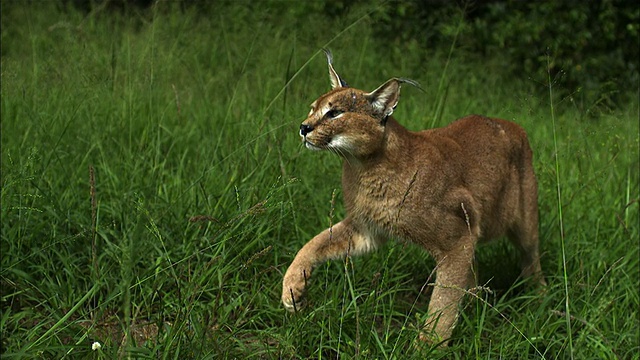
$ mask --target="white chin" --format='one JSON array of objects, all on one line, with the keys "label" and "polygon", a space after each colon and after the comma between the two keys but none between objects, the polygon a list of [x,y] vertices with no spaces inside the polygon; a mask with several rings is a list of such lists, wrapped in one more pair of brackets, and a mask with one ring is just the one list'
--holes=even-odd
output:
[{"label": "white chin", "polygon": [[306,148],[312,150],[317,151],[321,150],[321,148],[316,146],[311,143],[307,141],[304,142]]}]

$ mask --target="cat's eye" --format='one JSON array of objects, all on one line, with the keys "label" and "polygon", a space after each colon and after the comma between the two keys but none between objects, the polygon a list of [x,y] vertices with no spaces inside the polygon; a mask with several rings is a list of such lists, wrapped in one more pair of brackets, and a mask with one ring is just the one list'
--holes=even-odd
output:
[{"label": "cat's eye", "polygon": [[325,115],[328,118],[334,118],[338,116],[343,113],[343,111],[338,109],[332,109],[328,111],[327,111]]}]

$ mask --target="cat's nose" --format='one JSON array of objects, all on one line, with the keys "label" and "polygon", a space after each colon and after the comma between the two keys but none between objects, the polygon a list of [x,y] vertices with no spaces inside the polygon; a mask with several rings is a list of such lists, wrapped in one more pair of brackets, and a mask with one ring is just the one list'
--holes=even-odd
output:
[{"label": "cat's nose", "polygon": [[309,133],[314,129],[313,126],[304,124],[303,123],[300,127],[300,134],[301,136],[305,136]]}]

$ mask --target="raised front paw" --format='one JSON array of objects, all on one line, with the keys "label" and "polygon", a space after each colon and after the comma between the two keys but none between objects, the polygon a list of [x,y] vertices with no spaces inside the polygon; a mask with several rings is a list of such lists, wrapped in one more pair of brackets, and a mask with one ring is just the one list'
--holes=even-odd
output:
[{"label": "raised front paw", "polygon": [[292,264],[287,271],[284,277],[283,282],[282,301],[284,306],[288,311],[293,312],[301,310],[306,304],[304,297],[307,280],[310,275],[310,273],[302,267],[297,267]]}]

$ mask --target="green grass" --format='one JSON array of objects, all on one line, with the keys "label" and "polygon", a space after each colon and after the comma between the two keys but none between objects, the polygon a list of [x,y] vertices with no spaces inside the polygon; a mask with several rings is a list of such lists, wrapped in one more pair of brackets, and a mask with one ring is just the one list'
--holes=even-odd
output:
[{"label": "green grass", "polygon": [[[556,98],[555,91],[563,81],[506,76],[489,60],[469,60],[460,49],[424,49],[412,44],[381,44],[371,33],[372,24],[361,12],[331,20],[285,12],[259,11],[228,5],[225,12],[206,15],[188,11],[181,14],[171,2],[137,15],[63,13],[53,5],[9,6],[2,2],[2,152],[1,333],[3,358],[321,358],[634,359],[639,352],[639,230],[638,89],[626,90],[630,101],[616,110],[594,117],[588,115],[578,98]],[[324,264],[315,273],[309,296],[312,306],[302,314],[288,315],[280,304],[281,277],[298,249],[311,237],[345,215],[340,197],[340,161],[334,155],[308,152],[300,146],[297,132],[311,102],[329,88],[325,61],[319,50],[325,45],[333,49],[336,69],[352,86],[372,89],[393,75],[420,80],[427,94],[406,87],[394,116],[412,130],[441,125],[472,112],[515,120],[527,129],[533,147],[539,187],[542,264],[550,286],[545,296],[515,285],[518,272],[515,251],[503,240],[479,248],[481,283],[492,290],[468,299],[449,350],[417,352],[412,346],[428,302],[428,292],[420,292],[435,263],[414,246],[394,241],[372,255]],[[94,340],[103,344],[101,350],[91,351]]]}]

